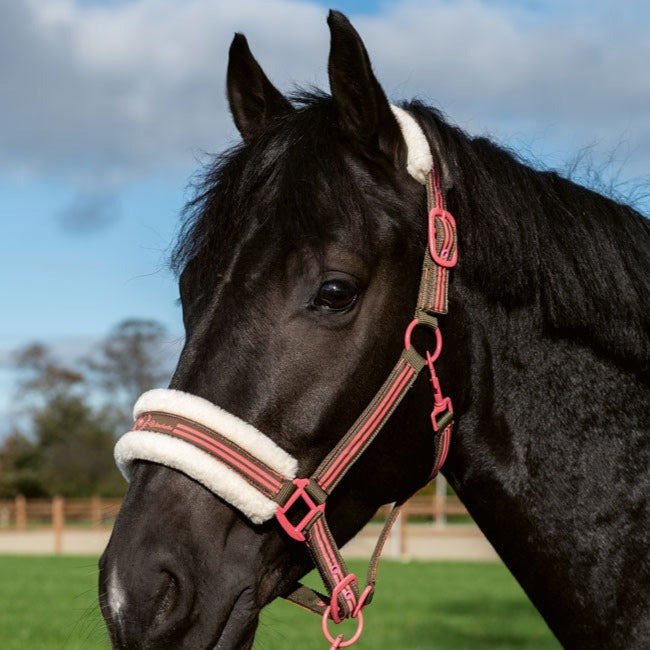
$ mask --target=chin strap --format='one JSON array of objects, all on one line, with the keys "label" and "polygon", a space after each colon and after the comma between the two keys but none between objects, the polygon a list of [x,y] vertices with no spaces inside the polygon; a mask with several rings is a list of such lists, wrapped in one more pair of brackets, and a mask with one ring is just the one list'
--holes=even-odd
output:
[{"label": "chin strap", "polygon": [[[360,588],[355,574],[349,572],[328,525],[325,513],[327,498],[376,437],[424,368],[428,368],[433,390],[433,409],[431,415],[435,449],[431,479],[437,474],[448,452],[453,420],[452,401],[443,395],[434,365],[442,350],[442,338],[436,315],[447,313],[449,271],[457,262],[457,243],[455,221],[446,209],[438,172],[432,168],[426,179],[428,207],[428,244],[425,251],[421,281],[414,317],[404,334],[404,348],[395,366],[369,405],[309,478],[294,478],[295,461],[262,434],[237,418],[192,395],[182,399],[195,400],[181,409],[158,407],[154,399],[150,409],[140,409],[133,430],[125,435],[116,445],[116,459],[127,477],[129,465],[135,459],[147,459],[177,467],[238,507],[255,522],[267,520],[275,512],[275,518],[290,538],[306,544],[328,592],[326,596],[298,583],[284,598],[321,616],[324,635],[334,649],[350,646],[358,639],[363,628],[363,610],[372,600],[380,554],[404,502],[396,503],[387,518],[371,558],[364,588]],[[411,344],[412,333],[419,327],[427,329],[435,336],[435,348],[422,356]],[[350,639],[331,635],[328,628],[330,618],[336,625],[346,618],[357,618],[357,630]],[[160,444],[170,440],[188,450],[186,463],[180,466],[172,448],[166,456],[160,450]],[[252,494],[263,500],[257,507],[246,510],[250,503],[237,504],[237,495],[252,488]],[[215,467],[231,474],[230,479],[211,482]],[[197,406],[210,411],[187,418]],[[202,452],[195,458],[196,448]]]}]

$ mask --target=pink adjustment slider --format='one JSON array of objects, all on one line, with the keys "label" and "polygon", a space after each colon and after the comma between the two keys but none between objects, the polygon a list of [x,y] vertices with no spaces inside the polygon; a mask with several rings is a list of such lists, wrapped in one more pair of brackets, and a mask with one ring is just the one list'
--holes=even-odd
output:
[{"label": "pink adjustment slider", "polygon": [[439,414],[447,411],[453,414],[453,406],[450,398],[443,396],[439,380],[433,364],[435,360],[435,358],[427,352],[426,358],[426,362],[430,372],[431,381],[433,389],[434,406],[431,415],[432,426],[435,432],[437,432],[439,428],[437,418]]},{"label": "pink adjustment slider", "polygon": [[[322,514],[325,509],[325,503],[317,505],[305,489],[310,484],[310,479],[301,479],[297,478],[292,481],[296,489],[289,497],[284,505],[278,505],[276,511],[276,517],[279,523],[288,535],[295,540],[301,542],[305,541],[304,529],[318,514]],[[308,509],[307,513],[298,524],[294,525],[290,522],[287,516],[287,512],[296,502],[301,497]]]},{"label": "pink adjustment slider", "polygon": [[[436,207],[431,210],[429,214],[429,252],[434,262],[438,265],[445,268],[452,268],[457,264],[458,250],[456,247],[451,257],[449,257],[449,250],[453,243],[453,237],[456,231],[456,224],[453,216],[446,210],[441,207]],[[445,232],[445,238],[443,242],[443,248],[438,255],[436,248],[436,217],[442,221]]]}]

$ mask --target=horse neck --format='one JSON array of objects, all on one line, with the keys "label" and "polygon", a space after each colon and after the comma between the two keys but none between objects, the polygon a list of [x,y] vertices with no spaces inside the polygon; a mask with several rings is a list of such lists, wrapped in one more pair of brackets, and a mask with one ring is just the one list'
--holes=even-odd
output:
[{"label": "horse neck", "polygon": [[535,307],[506,311],[465,287],[457,277],[445,346],[465,346],[466,370],[455,367],[446,372],[451,390],[460,395],[457,425],[445,473],[460,498],[560,640],[569,647],[634,647],[633,639],[650,638],[649,600],[650,566],[647,553],[650,524],[650,480],[647,469],[650,459],[650,441],[645,430],[650,419],[647,388],[633,376],[576,341],[545,337]]}]

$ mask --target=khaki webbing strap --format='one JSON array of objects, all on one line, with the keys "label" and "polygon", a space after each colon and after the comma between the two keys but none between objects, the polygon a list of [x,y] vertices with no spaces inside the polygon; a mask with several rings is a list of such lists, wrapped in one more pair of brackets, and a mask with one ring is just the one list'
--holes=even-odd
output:
[{"label": "khaki webbing strap", "polygon": [[446,201],[442,189],[439,171],[434,166],[426,178],[426,187],[428,210],[439,207],[446,208]]},{"label": "khaki webbing strap", "polygon": [[[392,529],[400,514],[404,501],[393,505],[386,519],[375,546],[369,563],[366,580],[366,585],[372,587],[373,593],[376,580],[376,576],[379,562],[383,549]],[[366,600],[367,605],[373,597],[371,593]]]},{"label": "khaki webbing strap", "polygon": [[289,592],[280,597],[304,609],[322,616],[329,604],[329,597],[311,588],[306,586],[301,583],[297,583]]},{"label": "khaki webbing strap", "polygon": [[358,584],[354,575],[350,573],[330,530],[325,517],[320,515],[306,531],[307,544],[314,563],[331,597],[328,604],[332,607],[331,618],[336,622],[352,617],[359,598]]},{"label": "khaki webbing strap", "polygon": [[425,364],[424,359],[413,348],[403,351],[396,365],[371,402],[342,439],[321,463],[312,476],[328,495],[336,486],[359,457],[374,440],[410,388]]},{"label": "khaki webbing strap", "polygon": [[[428,248],[425,252],[422,269],[422,277],[418,297],[417,308],[422,311],[443,314],[447,313],[446,270],[436,265],[432,258]],[[442,304],[440,304],[440,294],[439,283],[442,282],[442,289],[443,293]]]},{"label": "khaki webbing strap", "polygon": [[[457,238],[454,218],[447,212],[438,171],[434,169],[427,177],[428,231],[428,243],[424,256],[420,288],[418,296],[417,309],[431,313],[444,314],[448,313],[448,279],[451,262],[457,255]],[[434,248],[435,260],[430,249]]]},{"label": "khaki webbing strap", "polygon": [[446,459],[449,448],[453,426],[453,413],[447,412],[440,420],[440,430],[441,432],[437,437],[435,445],[436,451],[434,464],[431,476],[429,480],[432,480],[438,474]]},{"label": "khaki webbing strap", "polygon": [[434,333],[439,327],[438,319],[436,317],[429,313],[416,308],[414,314],[414,318],[418,320],[418,324],[426,327]]},{"label": "khaki webbing strap", "polygon": [[286,491],[287,478],[220,433],[188,418],[163,412],[152,411],[141,414],[135,422],[133,431],[144,430],[165,434],[188,443],[216,458],[238,474],[245,480],[267,497],[277,502]]}]

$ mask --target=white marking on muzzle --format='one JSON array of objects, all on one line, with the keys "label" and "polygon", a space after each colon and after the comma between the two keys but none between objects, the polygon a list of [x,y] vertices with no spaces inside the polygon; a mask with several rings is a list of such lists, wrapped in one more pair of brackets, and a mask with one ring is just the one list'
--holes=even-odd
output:
[{"label": "white marking on muzzle", "polygon": [[111,571],[108,582],[107,591],[107,601],[111,614],[111,618],[114,624],[119,628],[122,626],[123,616],[123,611],[126,605],[126,599],[125,592],[120,584],[115,565]]}]

